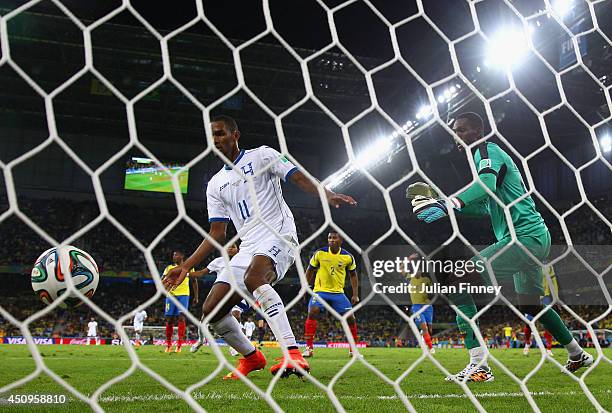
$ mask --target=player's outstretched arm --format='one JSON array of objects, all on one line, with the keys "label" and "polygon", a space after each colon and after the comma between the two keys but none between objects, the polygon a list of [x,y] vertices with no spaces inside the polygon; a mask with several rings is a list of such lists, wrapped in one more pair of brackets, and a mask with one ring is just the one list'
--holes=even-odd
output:
[{"label": "player's outstretched arm", "polygon": [[[317,184],[307,177],[302,172],[298,171],[291,175],[290,179],[292,183],[299,187],[303,191],[314,195],[318,195]],[[343,205],[356,206],[357,202],[351,197],[347,195],[336,193],[325,188],[325,192],[328,203],[333,207],[338,208]]]},{"label": "player's outstretched arm", "polygon": [[191,274],[190,276],[190,282],[194,283],[193,284],[193,305],[195,305],[199,303],[199,287],[198,280],[194,278],[191,278]]},{"label": "player's outstretched arm", "polygon": [[[205,238],[195,251],[180,265],[168,271],[165,277],[162,281],[165,287],[170,290],[179,285],[187,275],[190,269],[196,266],[215,249],[214,245]],[[218,243],[222,244],[225,242],[227,225],[227,221],[213,221],[210,228],[209,235]]]},{"label": "player's outstretched arm", "polygon": [[308,285],[312,285],[312,281],[314,277],[315,273],[315,269],[311,266],[309,265],[305,274],[305,277]]},{"label": "player's outstretched arm", "polygon": [[474,216],[480,216],[488,214],[486,204],[487,192],[482,185],[484,185],[492,191],[494,191],[496,186],[496,176],[486,171],[479,176],[481,182],[475,182],[458,196],[449,198],[447,204],[444,199],[439,198],[435,190],[425,183],[418,182],[409,186],[406,191],[406,198],[410,200],[413,208],[413,212],[417,217],[420,220],[430,223],[448,215],[448,207],[451,207],[465,215]]},{"label": "player's outstretched arm", "polygon": [[355,270],[350,270],[352,271],[349,271],[351,287],[352,287],[352,294],[351,303],[354,305],[358,303],[359,301],[359,285],[358,278],[357,274]]},{"label": "player's outstretched arm", "polygon": [[195,271],[193,271],[189,273],[190,278],[196,278],[204,276],[208,274],[209,274],[209,272],[208,268],[204,268],[206,269]]}]

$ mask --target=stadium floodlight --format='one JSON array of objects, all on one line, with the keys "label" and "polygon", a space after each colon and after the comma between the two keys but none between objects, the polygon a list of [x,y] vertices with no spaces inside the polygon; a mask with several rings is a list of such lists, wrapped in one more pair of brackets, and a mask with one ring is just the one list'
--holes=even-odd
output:
[{"label": "stadium floodlight", "polygon": [[392,144],[392,139],[389,137],[383,137],[378,139],[356,157],[355,163],[362,167],[366,167],[372,163],[378,160],[387,154],[391,148]]},{"label": "stadium floodlight", "polygon": [[439,95],[437,99],[440,104],[444,103],[445,102],[445,98],[444,95]]},{"label": "stadium floodlight", "polygon": [[552,5],[552,9],[557,16],[562,19],[568,14],[572,7],[572,0],[556,0],[550,5]]},{"label": "stadium floodlight", "polygon": [[419,120],[428,116],[432,113],[432,109],[430,105],[423,105],[419,110],[416,115],[416,119]]},{"label": "stadium floodlight", "polygon": [[608,153],[612,151],[612,139],[609,135],[605,134],[599,141],[601,149],[604,153]]},{"label": "stadium floodlight", "polygon": [[512,28],[507,28],[499,31],[490,38],[487,49],[487,58],[485,61],[485,66],[502,67],[508,68],[520,62],[528,50],[528,44],[523,30]]}]

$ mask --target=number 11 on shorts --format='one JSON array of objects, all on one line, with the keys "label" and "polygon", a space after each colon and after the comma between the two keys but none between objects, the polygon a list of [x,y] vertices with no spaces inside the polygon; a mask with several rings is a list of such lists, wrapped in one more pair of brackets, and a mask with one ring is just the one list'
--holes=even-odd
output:
[{"label": "number 11 on shorts", "polygon": [[246,200],[243,200],[239,202],[239,207],[241,215],[243,220],[245,220],[250,217],[250,212],[247,205]]}]

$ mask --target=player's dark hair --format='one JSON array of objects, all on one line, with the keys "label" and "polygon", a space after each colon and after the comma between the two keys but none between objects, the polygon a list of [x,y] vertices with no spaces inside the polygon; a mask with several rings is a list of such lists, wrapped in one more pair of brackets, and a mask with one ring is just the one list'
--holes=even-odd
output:
[{"label": "player's dark hair", "polygon": [[343,239],[341,235],[336,231],[330,231],[329,230],[328,235],[331,234],[336,234],[341,240]]},{"label": "player's dark hair", "polygon": [[232,133],[238,130],[238,127],[236,122],[232,117],[225,115],[217,115],[217,116],[212,117],[211,122],[223,122],[225,126],[229,129],[230,133]]},{"label": "player's dark hair", "polygon": [[479,114],[472,112],[466,112],[459,115],[458,114],[457,120],[460,119],[466,119],[469,123],[472,128],[482,131],[484,130],[484,124],[483,120]]}]

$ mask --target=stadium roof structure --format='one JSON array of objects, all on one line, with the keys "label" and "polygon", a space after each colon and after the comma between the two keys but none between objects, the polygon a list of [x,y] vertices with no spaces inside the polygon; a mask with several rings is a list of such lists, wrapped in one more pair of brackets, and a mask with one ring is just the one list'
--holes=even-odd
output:
[{"label": "stadium roof structure", "polygon": [[[82,34],[59,9],[49,2],[43,2],[10,20],[8,24],[13,59],[48,92],[58,86],[83,65]],[[130,99],[155,82],[163,73],[159,41],[134,17],[124,12],[92,32],[94,67]],[[233,89],[238,84],[231,50],[202,22],[175,36],[168,44],[173,75],[201,103],[207,106]],[[85,75],[55,99],[55,111],[60,134],[127,137],[125,106],[93,75]],[[275,38],[267,36],[242,51],[240,56],[246,84],[277,115],[301,99],[305,93],[299,64]],[[175,144],[204,144],[202,113],[175,87],[166,81],[135,104],[138,135],[142,142],[169,141]],[[309,70],[315,94],[343,123],[370,107],[371,102],[364,76],[337,47],[309,62]],[[322,177],[337,170],[347,158],[339,128],[313,102],[308,102],[282,120],[290,152],[322,152]],[[428,82],[442,78],[450,69],[447,44],[420,18],[396,29],[402,57]],[[401,65],[397,63],[376,73],[373,80],[381,108],[399,125],[411,120],[428,101],[423,86]],[[358,31],[371,17],[361,4],[343,8],[335,15],[340,39],[366,69],[378,67],[389,59],[390,42],[382,29],[369,37]],[[5,104],[0,109],[6,127],[39,127],[46,131],[43,100],[8,67],[0,68],[0,93]],[[493,104],[497,125],[511,136],[517,150],[527,153],[541,144],[541,130],[536,118],[513,93]],[[235,117],[250,146],[266,144],[278,147],[273,120],[243,92],[238,92],[223,101],[213,113],[226,113]],[[508,87],[504,74],[484,65],[481,36],[475,36],[456,46],[463,73],[486,98]],[[602,91],[579,66],[562,77],[563,87],[572,106],[591,123],[610,115]],[[544,91],[555,79],[531,56],[514,73],[517,87],[540,110],[553,105],[559,97]],[[554,144],[562,151],[590,141],[587,131],[568,110],[560,109],[547,116]],[[584,36],[584,61],[605,86],[611,83],[612,51],[597,32]],[[436,2],[426,11],[451,39],[466,32],[466,6],[455,2]],[[133,0],[134,7],[163,34],[189,21],[190,10],[149,5]],[[560,62],[558,43],[564,32],[551,18],[535,21],[534,45],[555,68]],[[393,129],[385,119],[374,112],[349,128],[350,138],[356,152],[365,149],[379,135],[392,133]],[[425,159],[448,155],[453,140],[438,125],[411,136],[423,146],[418,153]],[[247,23],[263,19],[260,15],[247,16],[248,12],[262,7],[257,4],[240,13],[232,12],[233,23],[222,29],[232,35],[231,43],[237,45],[258,33]],[[501,23],[513,20],[500,11],[499,2],[482,2],[477,5],[483,32],[490,36]],[[461,109],[483,111],[480,102],[464,87],[441,113],[448,120]],[[329,33],[316,29],[308,33],[298,33],[290,43],[301,57],[312,55],[316,50],[293,45],[321,43]],[[101,5],[86,8],[80,2],[64,1],[70,9],[87,23],[109,12]],[[379,5],[382,13],[397,20],[415,12],[407,1],[404,6]],[[590,26],[589,13],[576,7],[570,26],[581,32]],[[533,2],[515,1],[520,12],[535,13]],[[275,15],[275,23],[297,20],[282,17],[289,11],[286,7]],[[226,9],[207,6],[207,11],[225,18]],[[611,11],[601,8],[600,24]],[[361,44],[349,44],[351,36],[358,39]],[[405,152],[400,144],[393,151]],[[331,7],[338,2],[326,1]],[[362,24],[342,24],[352,21]]]}]

